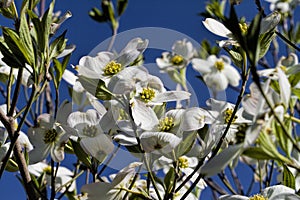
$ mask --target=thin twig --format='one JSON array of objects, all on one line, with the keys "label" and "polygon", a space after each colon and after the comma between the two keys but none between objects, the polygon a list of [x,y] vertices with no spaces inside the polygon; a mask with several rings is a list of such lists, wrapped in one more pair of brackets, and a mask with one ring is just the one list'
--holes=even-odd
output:
[{"label": "thin twig", "polygon": [[231,174],[237,189],[238,194],[244,195],[243,186],[240,181],[240,180],[237,175],[235,171],[232,167],[229,167]]},{"label": "thin twig", "polygon": [[221,195],[224,195],[228,193],[219,185],[212,180],[212,178],[205,178],[205,181],[208,186],[213,190],[217,192]]}]

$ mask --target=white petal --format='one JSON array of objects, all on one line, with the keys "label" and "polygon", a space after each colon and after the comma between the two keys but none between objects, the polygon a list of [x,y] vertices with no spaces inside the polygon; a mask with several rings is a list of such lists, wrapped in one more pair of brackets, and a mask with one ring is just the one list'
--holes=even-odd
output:
[{"label": "white petal", "polygon": [[180,126],[180,130],[183,131],[188,131],[197,130],[201,128],[205,125],[205,121],[206,119],[209,115],[207,111],[201,108],[195,107],[194,108],[190,108],[185,111],[182,117],[182,120]]},{"label": "white petal", "polygon": [[91,155],[100,161],[102,161],[103,157],[109,154],[114,150],[114,146],[112,142],[108,137],[108,136],[104,134],[100,134],[95,137],[90,137],[82,138],[80,142],[81,145],[84,150],[90,155]]},{"label": "white petal", "polygon": [[115,136],[114,136],[113,140],[122,145],[126,146],[130,146],[137,145],[138,143],[136,138],[134,137],[130,137],[123,134],[119,134]]},{"label": "white petal", "polygon": [[291,86],[287,77],[281,69],[280,67],[275,68],[277,69],[279,79],[280,93],[280,94],[282,101],[286,108],[290,107],[289,106],[289,102],[291,95]]},{"label": "white petal", "polygon": [[229,82],[229,84],[235,87],[239,85],[239,82],[241,78],[239,72],[232,66],[228,65],[227,67],[226,65],[222,72],[223,73],[224,73]]},{"label": "white petal", "polygon": [[224,74],[217,72],[218,73],[213,73],[207,74],[203,76],[204,80],[208,87],[214,91],[224,91],[228,86],[228,80],[225,76]]},{"label": "white petal", "polygon": [[197,58],[193,58],[195,59],[192,59],[192,63],[193,69],[201,73],[202,74],[210,73],[211,71],[211,69],[212,63],[209,61]]},{"label": "white petal", "polygon": [[132,110],[132,114],[136,125],[145,130],[151,130],[158,124],[158,120],[156,115],[154,111],[149,107],[145,105],[145,104],[138,100],[135,100],[133,103]]},{"label": "white petal", "polygon": [[163,132],[144,132],[140,137],[142,147],[146,152],[150,152],[158,150],[163,152],[164,153],[168,153],[174,149],[181,141],[181,138],[180,138],[175,135],[171,133]]},{"label": "white petal", "polygon": [[63,79],[69,84],[73,86],[74,86],[76,81],[78,78],[74,73],[67,69],[64,71],[64,74],[62,76]]},{"label": "white petal", "polygon": [[214,19],[210,18],[207,18],[204,22],[203,20],[203,25],[211,32],[219,36],[226,37],[226,38],[230,38],[232,34],[232,32],[227,29],[223,24],[219,22]]},{"label": "white petal", "polygon": [[30,141],[29,140],[29,139],[26,134],[21,131],[19,133],[18,140],[22,147],[25,148],[26,148],[27,152],[31,151],[33,148],[33,147]]},{"label": "white petal", "polygon": [[167,92],[160,93],[155,96],[151,102],[156,103],[160,103],[174,101],[180,100],[189,99],[191,94],[187,92],[183,91],[165,91]]}]

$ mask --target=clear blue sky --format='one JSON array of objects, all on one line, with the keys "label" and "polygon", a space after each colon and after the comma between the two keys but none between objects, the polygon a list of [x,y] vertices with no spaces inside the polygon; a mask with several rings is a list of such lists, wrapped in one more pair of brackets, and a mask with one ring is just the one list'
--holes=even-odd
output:
[{"label": "clear blue sky", "polygon": [[[124,14],[121,18],[120,23],[119,32],[129,30],[134,28],[149,27],[160,27],[175,30],[187,35],[200,43],[202,39],[206,38],[213,42],[217,37],[211,34],[203,27],[201,21],[204,19],[196,14],[200,12],[204,11],[205,4],[204,0],[154,0],[130,0],[128,7]],[[97,44],[110,37],[111,33],[108,24],[100,24],[92,20],[88,15],[89,10],[95,6],[100,7],[100,0],[57,0],[55,11],[60,10],[64,13],[68,10],[72,11],[73,16],[64,23],[60,30],[61,31],[68,29],[67,36],[69,42],[77,46],[76,50],[73,54],[70,63],[76,65],[81,57],[88,54]],[[25,199],[25,195],[21,185],[15,177],[16,173],[11,173],[5,172],[0,183],[1,199],[9,199],[14,200]],[[254,1],[244,0],[242,4],[238,9],[240,16],[245,15],[249,21],[256,12]],[[199,80],[195,78],[196,73],[191,69],[188,71],[190,81],[198,91],[202,86]],[[146,61],[151,62],[155,62],[155,58],[160,56],[160,52],[150,53],[146,52]],[[0,17],[0,25],[12,26],[11,22],[3,21],[3,17]],[[208,98],[208,93],[203,96],[202,92],[198,97],[203,101]],[[251,178],[243,175],[242,179],[249,179]],[[204,195],[210,196],[210,192],[205,192]],[[262,3],[267,9],[269,4]],[[235,100],[231,95],[230,99]],[[66,161],[69,165],[71,162]],[[203,106],[203,102],[199,103]]]}]

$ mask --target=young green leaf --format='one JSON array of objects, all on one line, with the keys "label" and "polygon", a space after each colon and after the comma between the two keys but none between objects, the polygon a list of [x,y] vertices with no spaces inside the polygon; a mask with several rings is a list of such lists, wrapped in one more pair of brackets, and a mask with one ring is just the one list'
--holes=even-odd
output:
[{"label": "young green leaf", "polygon": [[117,3],[118,16],[120,16],[124,13],[126,9],[128,4],[128,0],[118,0]]},{"label": "young green leaf", "polygon": [[175,171],[173,167],[170,167],[170,168],[166,175],[164,179],[164,182],[166,194],[169,194],[173,191],[172,190],[174,184],[175,176],[176,176]]},{"label": "young green leaf", "polygon": [[293,189],[295,189],[295,178],[294,176],[287,166],[284,163],[283,167],[284,169],[282,176],[283,174],[283,185],[284,185]]},{"label": "young green leaf", "polygon": [[79,81],[87,91],[94,95],[97,98],[101,100],[109,100],[112,98],[113,94],[109,91],[105,85],[105,82],[100,79],[93,79],[82,76],[79,76]]}]

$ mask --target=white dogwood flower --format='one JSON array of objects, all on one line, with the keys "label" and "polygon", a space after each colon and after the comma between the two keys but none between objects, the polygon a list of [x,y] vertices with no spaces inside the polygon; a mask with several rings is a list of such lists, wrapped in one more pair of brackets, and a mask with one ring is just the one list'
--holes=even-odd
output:
[{"label": "white dogwood flower", "polygon": [[[56,176],[55,179],[55,189],[62,193],[65,192],[66,188],[68,188],[68,191],[71,192],[75,190],[76,188],[76,183],[75,181],[71,181],[73,176],[74,176],[74,173],[67,168],[62,166],[59,166],[57,170]],[[41,177],[44,173],[46,175],[45,180],[47,185],[51,187],[51,166],[49,165],[44,162],[39,162],[35,164],[33,164],[28,166],[29,173],[37,177]],[[54,168],[55,172],[56,168]]]},{"label": "white dogwood flower", "polygon": [[182,40],[176,41],[172,47],[172,52],[163,52],[162,54],[162,58],[158,58],[157,57],[156,62],[162,73],[163,72],[168,72],[172,71],[176,69],[180,69],[186,67],[189,62],[193,56],[195,51],[193,46],[191,42],[189,42],[184,39],[185,40]]},{"label": "white dogwood flower", "polygon": [[108,82],[110,78],[121,71],[126,67],[130,65],[136,58],[144,52],[148,45],[148,40],[143,40],[140,38],[136,38],[131,40],[123,50],[117,55],[113,54],[114,53],[104,51],[98,53],[95,57],[89,56],[85,56],[80,59],[79,64],[76,68],[78,71],[79,75],[94,79],[101,79]]},{"label": "white dogwood flower", "polygon": [[279,12],[285,13],[290,11],[296,7],[296,6],[300,4],[300,1],[298,0],[264,0],[270,3],[270,9],[271,11],[276,10],[281,11]]},{"label": "white dogwood flower", "polygon": [[73,129],[72,129],[66,125],[67,118],[71,111],[71,104],[64,102],[58,110],[56,120],[51,114],[42,114],[37,118],[38,123],[38,127],[30,127],[28,130],[28,136],[34,147],[34,149],[29,153],[30,159],[30,163],[34,164],[45,159],[50,153],[52,159],[56,162],[61,162],[64,158],[64,146],[72,133],[73,135]]},{"label": "white dogwood flower", "polygon": [[231,65],[231,61],[229,57],[225,56],[220,56],[222,57],[218,58],[214,55],[210,55],[207,59],[208,60],[204,60],[199,58],[193,58],[192,63],[194,70],[198,71],[202,75],[205,82],[209,88],[216,92],[225,90],[228,86],[228,84],[229,84],[235,87],[239,85],[239,82],[241,78],[239,72]]},{"label": "white dogwood flower", "polygon": [[114,150],[114,146],[109,136],[105,134],[100,126],[101,115],[96,110],[90,109],[85,112],[79,112],[79,111],[71,113],[68,118],[68,122],[69,126],[77,130],[77,135],[79,139],[80,144],[86,153],[92,156],[101,162],[104,158]]}]

